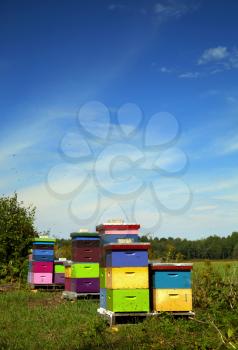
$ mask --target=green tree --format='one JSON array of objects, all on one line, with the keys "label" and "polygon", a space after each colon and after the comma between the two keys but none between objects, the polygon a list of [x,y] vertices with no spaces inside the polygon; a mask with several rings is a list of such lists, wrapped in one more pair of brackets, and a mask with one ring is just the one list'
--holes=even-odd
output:
[{"label": "green tree", "polygon": [[234,247],[232,255],[233,260],[234,259],[238,259],[238,242]]},{"label": "green tree", "polygon": [[12,197],[1,197],[0,200],[0,278],[4,279],[13,280],[20,276],[28,255],[32,240],[37,234],[34,225],[35,208],[31,206],[25,207],[23,203],[18,201],[16,192]]},{"label": "green tree", "polygon": [[58,239],[56,240],[55,251],[55,257],[58,258],[64,258],[71,259],[72,257],[72,240],[70,239]]}]

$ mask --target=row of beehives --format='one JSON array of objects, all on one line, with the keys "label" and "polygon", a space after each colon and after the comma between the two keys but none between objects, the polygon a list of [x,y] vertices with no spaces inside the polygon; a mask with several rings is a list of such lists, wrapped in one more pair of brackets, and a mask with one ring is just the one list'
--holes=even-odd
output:
[{"label": "row of beehives", "polygon": [[32,246],[32,254],[29,255],[28,280],[28,283],[35,285],[49,285],[53,284],[60,285],[64,285],[65,275],[65,268],[62,261],[54,260],[55,239],[47,237],[40,237],[34,239]]},{"label": "row of beehives", "polygon": [[[169,264],[153,263],[149,264],[148,257],[148,250],[150,246],[148,243],[139,243],[139,225],[131,224],[115,224],[109,223],[98,226],[97,229],[99,236],[95,233],[88,233],[82,232],[71,234],[72,240],[72,253],[74,261],[66,265],[65,278],[65,290],[75,292],[79,294],[84,293],[98,293],[100,290],[100,307],[114,312],[135,312],[162,311],[192,311],[192,305],[191,274],[192,264]],[[98,262],[100,259],[100,269]]]}]

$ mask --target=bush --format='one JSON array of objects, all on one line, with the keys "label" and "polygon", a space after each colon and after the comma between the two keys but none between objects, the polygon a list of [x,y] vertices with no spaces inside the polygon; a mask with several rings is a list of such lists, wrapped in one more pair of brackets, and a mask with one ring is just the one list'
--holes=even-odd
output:
[{"label": "bush", "polygon": [[0,278],[12,281],[17,278],[21,277],[21,271],[23,270],[32,240],[37,234],[34,227],[35,208],[23,206],[23,202],[19,202],[17,198],[16,192],[12,197],[4,197],[0,198]]}]

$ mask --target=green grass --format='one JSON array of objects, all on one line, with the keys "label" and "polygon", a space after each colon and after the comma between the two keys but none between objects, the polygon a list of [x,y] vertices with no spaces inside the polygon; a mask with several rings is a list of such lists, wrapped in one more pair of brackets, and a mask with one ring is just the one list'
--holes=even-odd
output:
[{"label": "green grass", "polygon": [[[27,290],[13,291],[0,294],[0,349],[35,349],[39,350],[58,349],[70,350],[83,349],[87,350],[94,349],[182,349],[238,349],[237,332],[238,309],[236,296],[232,295],[236,305],[230,305],[229,300],[230,287],[237,286],[237,277],[233,276],[233,266],[237,267],[238,263],[232,263],[230,268],[221,263],[212,264],[199,262],[194,265],[194,297],[196,316],[195,320],[175,319],[166,314],[159,318],[149,319],[134,325],[120,325],[110,329],[102,318],[95,313],[99,302],[91,300],[82,300],[75,302],[61,300],[61,293],[43,292],[34,293]],[[222,298],[216,296],[223,290]]]}]

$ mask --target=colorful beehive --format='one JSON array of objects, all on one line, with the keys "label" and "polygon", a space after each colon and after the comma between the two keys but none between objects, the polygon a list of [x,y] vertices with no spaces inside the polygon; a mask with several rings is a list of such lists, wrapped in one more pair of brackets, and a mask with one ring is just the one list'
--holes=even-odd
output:
[{"label": "colorful beehive", "polygon": [[104,258],[102,261],[102,268],[100,272],[100,285],[102,289],[100,293],[101,299],[100,306],[114,312],[149,312],[149,284],[148,261],[148,250],[151,244],[147,243],[135,243],[111,243],[104,246]]},{"label": "colorful beehive", "polygon": [[100,241],[98,233],[92,233],[84,231],[77,232],[71,233],[72,243],[72,258],[73,262],[68,266],[66,267],[68,276],[66,278],[65,291],[69,291],[74,292],[78,294],[90,294],[99,293],[99,270],[100,248]]},{"label": "colorful beehive", "polygon": [[188,264],[156,263],[150,263],[151,287],[151,297],[152,299],[153,311],[163,312],[161,311],[179,312],[183,312],[192,311],[192,300],[191,277],[192,264]]},{"label": "colorful beehive", "polygon": [[64,261],[60,260],[55,260],[54,263],[54,284],[60,285],[64,285],[65,283],[65,270]]},{"label": "colorful beehive", "polygon": [[[131,224],[125,223],[120,220],[112,220],[112,221],[99,225],[95,228],[100,235],[101,256],[100,263],[100,307],[107,310],[107,290],[106,286],[107,270],[107,264],[108,268],[112,266],[110,261],[112,258],[109,253],[106,262],[106,255],[103,247],[107,244],[114,243],[133,243],[139,241],[139,235],[138,237],[140,225],[136,224]],[[118,255],[119,256],[113,255],[113,260],[118,258],[122,264],[125,256],[121,251]],[[124,267],[125,267],[129,264],[125,264]],[[147,265],[148,263],[148,257],[147,259]],[[120,257],[120,253],[122,254]]]},{"label": "colorful beehive", "polygon": [[32,254],[29,255],[29,264],[28,279],[28,283],[36,285],[48,285],[53,283],[54,263],[54,249],[55,239],[47,237],[39,237],[34,240],[32,248]]}]

